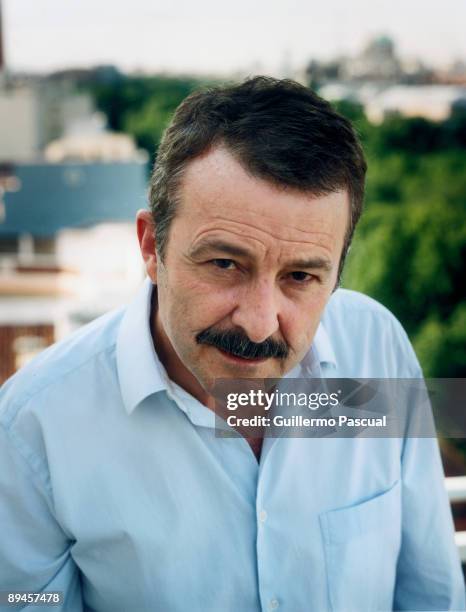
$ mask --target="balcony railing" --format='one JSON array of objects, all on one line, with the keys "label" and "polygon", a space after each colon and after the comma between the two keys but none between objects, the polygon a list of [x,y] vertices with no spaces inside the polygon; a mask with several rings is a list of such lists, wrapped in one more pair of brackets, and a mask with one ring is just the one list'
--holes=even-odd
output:
[{"label": "balcony railing", "polygon": [[[449,477],[445,479],[446,488],[451,503],[466,502],[466,476],[462,476],[460,477]],[[466,563],[466,531],[459,531],[455,533],[455,540],[462,563]]]}]

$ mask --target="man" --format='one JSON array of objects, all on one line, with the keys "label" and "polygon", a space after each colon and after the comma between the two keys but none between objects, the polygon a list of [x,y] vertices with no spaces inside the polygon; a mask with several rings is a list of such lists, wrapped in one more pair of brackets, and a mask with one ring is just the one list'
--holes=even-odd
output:
[{"label": "man", "polygon": [[246,378],[406,378],[421,377],[420,368],[405,333],[390,312],[367,297],[336,288],[354,228],[361,214],[366,168],[361,148],[349,123],[313,93],[293,82],[256,77],[240,85],[194,93],[180,106],[160,146],[151,185],[150,210],[138,212],[137,231],[148,279],[131,306],[104,316],[43,353],[4,386],[1,397],[0,591],[62,591],[64,610],[123,611],[232,611],[285,610],[291,612],[333,610],[463,610],[464,591],[437,444],[434,438],[363,438],[223,437],[216,435],[213,395],[215,380]]}]

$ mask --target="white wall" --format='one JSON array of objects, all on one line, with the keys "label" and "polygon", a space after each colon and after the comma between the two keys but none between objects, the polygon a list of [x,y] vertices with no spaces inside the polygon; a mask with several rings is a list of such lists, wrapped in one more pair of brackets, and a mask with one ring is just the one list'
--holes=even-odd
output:
[{"label": "white wall", "polygon": [[10,90],[0,90],[0,161],[25,161],[35,156],[38,150],[39,144],[38,117],[38,103],[36,94],[33,90],[25,88]]}]

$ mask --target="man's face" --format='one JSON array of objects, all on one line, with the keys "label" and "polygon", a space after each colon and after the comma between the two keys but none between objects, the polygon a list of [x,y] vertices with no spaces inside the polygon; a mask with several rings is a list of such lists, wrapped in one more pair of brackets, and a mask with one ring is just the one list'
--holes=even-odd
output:
[{"label": "man's face", "polygon": [[[336,284],[339,263],[349,216],[349,201],[345,191],[320,197],[281,188],[249,175],[228,151],[220,147],[189,163],[180,187],[180,206],[172,223],[163,264],[158,258],[156,274],[158,306],[155,322],[156,341],[162,343],[165,358],[187,369],[207,392],[218,378],[280,378],[294,367],[304,356],[311,344],[323,310]],[[225,332],[236,332],[236,337],[251,341],[244,354],[245,344],[219,342]],[[250,351],[251,345],[269,342],[268,350]],[[266,356],[270,347],[281,347],[280,356]],[[260,354],[261,358],[244,358],[243,354],[250,356]]]}]

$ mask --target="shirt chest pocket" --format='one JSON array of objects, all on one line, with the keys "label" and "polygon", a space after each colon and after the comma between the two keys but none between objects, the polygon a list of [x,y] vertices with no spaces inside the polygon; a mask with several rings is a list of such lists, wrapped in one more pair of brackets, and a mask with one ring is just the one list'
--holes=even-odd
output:
[{"label": "shirt chest pocket", "polygon": [[330,609],[334,611],[353,611],[363,612],[368,611],[391,610],[396,576],[396,566],[401,540],[401,484],[398,480],[391,488],[366,501],[353,506],[329,511],[320,515],[320,526],[323,539]]}]

